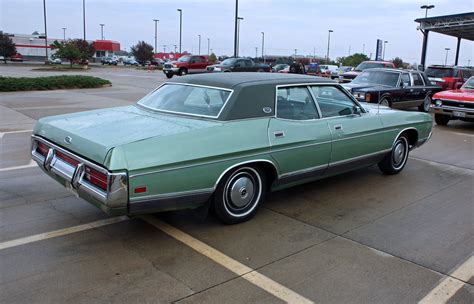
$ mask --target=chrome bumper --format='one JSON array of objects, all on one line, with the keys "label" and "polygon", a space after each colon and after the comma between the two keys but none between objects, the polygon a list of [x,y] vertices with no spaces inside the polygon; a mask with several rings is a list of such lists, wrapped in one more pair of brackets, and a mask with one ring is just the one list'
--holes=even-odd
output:
[{"label": "chrome bumper", "polygon": [[179,68],[164,68],[163,71],[165,73],[171,73],[169,72],[173,73],[177,73],[179,70]]},{"label": "chrome bumper", "polygon": [[[451,117],[458,118],[467,118],[474,119],[474,109],[458,107],[448,106],[443,106],[445,105],[440,106],[432,105],[432,107],[433,113],[438,114],[447,115]],[[458,116],[454,114],[454,112],[463,113],[464,113],[464,116]]]},{"label": "chrome bumper", "polygon": [[[74,193],[83,198],[95,204],[108,213],[113,209],[127,208],[128,202],[128,177],[126,172],[113,173],[62,148],[40,137],[33,135],[31,143],[31,151],[32,159],[37,162],[40,168],[46,173],[57,180]],[[107,175],[107,190],[105,191],[89,182],[84,178],[86,166]],[[76,167],[63,160],[56,155],[57,151],[65,155],[80,163]],[[37,152],[37,147],[39,141],[49,147],[46,157]]]}]

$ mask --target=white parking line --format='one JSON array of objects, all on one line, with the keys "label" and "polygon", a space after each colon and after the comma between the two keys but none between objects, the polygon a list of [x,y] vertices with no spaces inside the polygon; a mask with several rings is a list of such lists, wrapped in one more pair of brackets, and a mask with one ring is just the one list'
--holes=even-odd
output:
[{"label": "white parking line", "polygon": [[121,222],[130,219],[126,216],[122,216],[93,222],[72,227],[66,228],[44,233],[37,234],[35,235],[13,240],[8,241],[0,243],[0,250],[18,246],[23,245],[30,243],[44,240],[74,233],[82,231],[96,228],[104,226]]},{"label": "white parking line", "polygon": [[140,218],[159,229],[170,236],[190,247],[201,254],[205,256],[253,284],[280,299],[288,303],[313,303],[312,301],[271,279],[251,268],[227,256],[221,252],[211,247],[195,238],[160,220],[152,216],[147,215]]},{"label": "white parking line", "polygon": [[22,133],[31,132],[34,130],[18,130],[16,131],[10,131],[4,132],[0,132],[0,140],[2,139],[5,134],[9,134]]},{"label": "white parking line", "polygon": [[468,281],[474,274],[474,256],[472,256],[468,259],[452,272],[450,276],[445,276],[436,287],[419,302],[421,304],[446,303],[456,292],[462,288],[466,284],[460,280]]},{"label": "white parking line", "polygon": [[35,161],[31,160],[28,164],[24,165],[9,167],[4,168],[0,168],[0,172],[9,171],[15,170],[29,168],[38,166],[37,165],[37,163]]}]

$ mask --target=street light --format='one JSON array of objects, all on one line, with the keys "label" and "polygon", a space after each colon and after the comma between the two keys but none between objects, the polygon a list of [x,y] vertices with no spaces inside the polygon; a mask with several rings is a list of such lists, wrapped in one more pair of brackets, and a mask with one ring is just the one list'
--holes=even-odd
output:
[{"label": "street light", "polygon": [[106,24],[99,24],[101,27],[101,40],[104,40],[103,29],[105,25]]},{"label": "street light", "polygon": [[265,63],[264,50],[264,45],[265,33],[263,32],[261,32],[262,36],[262,45],[261,50],[263,63]]},{"label": "street light", "polygon": [[154,46],[155,55],[156,54],[158,50],[157,49],[157,23],[160,21],[157,19],[153,19],[155,27],[154,44],[155,48]]},{"label": "street light", "polygon": [[62,28],[63,32],[63,39],[65,42],[66,38],[66,29],[68,29],[64,27]]},{"label": "street light", "polygon": [[179,44],[179,52],[181,55],[182,49],[182,9],[177,9],[178,13],[179,11],[180,17],[180,27]]},{"label": "street light", "polygon": [[424,5],[420,6],[421,9],[425,9],[425,18],[427,18],[427,13],[429,9],[432,9],[436,6],[434,5]]},{"label": "street light", "polygon": [[208,41],[207,46],[207,53],[209,57],[210,55],[210,38],[207,38],[207,43]]},{"label": "street light", "polygon": [[45,63],[49,62],[48,61],[48,50],[47,33],[47,26],[46,9],[46,0],[43,0],[44,16],[44,21],[45,39],[45,50],[46,56]]},{"label": "street light", "polygon": [[238,57],[239,53],[240,41],[240,21],[245,19],[242,17],[237,17],[237,39],[236,50],[235,54],[236,53],[235,57]]},{"label": "street light", "polygon": [[257,58],[258,54],[258,47],[255,47],[255,58]]},{"label": "street light", "polygon": [[174,52],[176,55],[177,51],[177,45],[174,45]]},{"label": "street light", "polygon": [[326,64],[330,63],[329,62],[329,57],[330,41],[330,36],[333,31],[334,30],[328,30],[328,45],[327,49]]},{"label": "street light", "polygon": [[388,43],[388,41],[384,41],[383,49],[382,60],[384,60],[386,47],[386,43]]},{"label": "street light", "polygon": [[235,28],[234,35],[234,57],[237,57],[238,55],[238,29],[239,25],[238,8],[238,0],[236,0],[235,17]]},{"label": "street light", "polygon": [[448,53],[450,49],[451,48],[445,48],[446,52],[445,63],[444,65],[446,66],[447,65],[447,61]]},{"label": "street light", "polygon": [[199,39],[198,50],[198,55],[200,55],[201,49],[201,36],[202,35],[198,34]]},{"label": "street light", "polygon": [[86,38],[86,15],[85,0],[83,0],[83,39],[85,42]]}]

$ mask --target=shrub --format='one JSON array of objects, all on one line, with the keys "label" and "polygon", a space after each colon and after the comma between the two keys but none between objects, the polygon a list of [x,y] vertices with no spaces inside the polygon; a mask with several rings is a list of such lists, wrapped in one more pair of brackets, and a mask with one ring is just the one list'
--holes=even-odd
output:
[{"label": "shrub", "polygon": [[60,76],[55,76],[31,78],[25,77],[0,77],[0,92],[18,91],[41,90],[70,89],[81,88],[96,88],[108,85],[111,85],[110,81],[96,77],[77,75],[64,75]]}]

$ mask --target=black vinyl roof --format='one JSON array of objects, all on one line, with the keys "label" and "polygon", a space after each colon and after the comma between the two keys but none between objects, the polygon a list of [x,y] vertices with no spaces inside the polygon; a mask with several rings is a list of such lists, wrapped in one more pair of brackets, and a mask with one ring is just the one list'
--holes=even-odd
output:
[{"label": "black vinyl roof", "polygon": [[446,35],[468,40],[474,41],[474,12],[468,12],[468,13],[440,16],[416,19],[415,22],[420,23],[420,29],[435,32]]},{"label": "black vinyl roof", "polygon": [[241,72],[231,73],[223,72],[221,73],[208,73],[183,76],[174,78],[168,82],[171,83],[183,83],[208,86],[231,89],[239,85],[252,85],[257,83],[264,84],[269,84],[269,83],[277,85],[285,84],[304,83],[333,83],[335,82],[327,78],[313,76],[281,73],[270,73],[264,72],[260,73],[256,72]]}]

